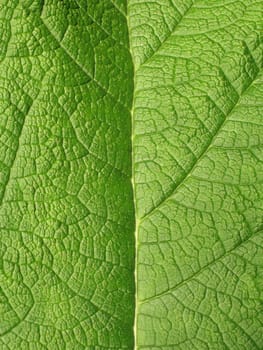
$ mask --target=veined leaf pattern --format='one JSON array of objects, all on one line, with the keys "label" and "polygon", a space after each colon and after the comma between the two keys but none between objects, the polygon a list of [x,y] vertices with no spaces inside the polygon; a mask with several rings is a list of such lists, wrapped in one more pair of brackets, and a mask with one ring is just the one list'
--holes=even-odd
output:
[{"label": "veined leaf pattern", "polygon": [[0,349],[101,350],[116,349],[171,350],[258,350],[263,348],[262,307],[263,263],[262,218],[263,197],[262,116],[263,78],[262,1],[248,0],[23,0],[3,0],[0,4],[0,111]]}]

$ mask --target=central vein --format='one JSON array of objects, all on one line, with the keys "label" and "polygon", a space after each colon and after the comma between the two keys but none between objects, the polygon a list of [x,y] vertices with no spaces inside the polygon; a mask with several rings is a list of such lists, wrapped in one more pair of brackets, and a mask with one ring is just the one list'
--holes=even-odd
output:
[{"label": "central vein", "polygon": [[[135,290],[134,301],[135,305],[134,318],[134,325],[133,329],[134,337],[134,350],[138,349],[137,348],[137,324],[138,304],[137,300],[138,290],[138,278],[137,274],[138,256],[138,233],[139,221],[136,214],[136,203],[135,180],[135,165],[134,142],[134,103],[135,79],[134,62],[133,65],[133,92],[131,112],[131,152],[132,168],[131,181],[133,193],[134,218],[135,222],[134,243],[135,247],[134,254],[134,278]],[[130,36],[130,28],[129,17],[130,19],[129,12],[129,7],[127,10],[127,21],[129,36]],[[130,41],[129,43],[130,53],[132,61],[133,63],[133,56]]]}]

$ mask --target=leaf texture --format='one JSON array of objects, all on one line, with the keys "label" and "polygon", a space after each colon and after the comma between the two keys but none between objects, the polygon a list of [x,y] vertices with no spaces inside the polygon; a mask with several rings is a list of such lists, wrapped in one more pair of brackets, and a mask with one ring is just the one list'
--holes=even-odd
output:
[{"label": "leaf texture", "polygon": [[126,9],[123,2],[69,0],[65,1],[19,1],[0,1],[1,34],[0,101],[1,116],[0,127],[1,153],[0,201],[0,227],[1,231],[0,258],[0,350],[31,349],[112,349],[133,348],[134,285],[134,218],[132,201],[130,141],[133,70],[128,44],[128,34],[125,13]]},{"label": "leaf texture", "polygon": [[263,134],[263,44],[262,27],[263,1],[252,0],[1,0],[0,5],[0,237],[0,350],[73,350],[135,349],[154,350],[258,350],[263,348],[262,288],[263,284],[263,158],[262,154]]},{"label": "leaf texture", "polygon": [[252,1],[167,1],[145,2],[130,0],[129,7],[131,44],[135,65],[134,118],[134,166],[136,209],[137,261],[136,342],[138,349],[199,349],[245,349],[263,349],[262,327],[262,223],[263,187],[262,138],[263,134],[262,113],[263,82],[262,59],[262,2]]}]

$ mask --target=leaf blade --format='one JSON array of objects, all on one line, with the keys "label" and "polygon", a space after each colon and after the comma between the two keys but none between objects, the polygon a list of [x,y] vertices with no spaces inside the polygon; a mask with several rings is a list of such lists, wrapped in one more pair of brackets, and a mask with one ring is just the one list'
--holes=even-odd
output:
[{"label": "leaf blade", "polygon": [[[138,56],[136,33],[131,29],[132,52],[138,62],[135,74],[134,113],[135,192],[138,233],[137,238],[137,300],[136,343],[138,349],[191,349],[239,349],[244,348],[259,349],[262,345],[261,337],[255,334],[262,334],[260,309],[261,297],[259,286],[262,282],[260,258],[262,251],[262,159],[259,155],[262,148],[260,115],[262,94],[262,37],[260,33],[262,5],[254,2],[219,2],[195,1],[174,31],[145,63]],[[138,15],[134,20],[139,24],[148,22],[149,18]],[[140,14],[140,5],[133,1],[130,8],[137,6],[136,14]],[[148,3],[149,14],[155,6]]]},{"label": "leaf blade", "polygon": [[133,344],[134,284],[133,278],[134,254],[133,232],[134,218],[132,200],[130,146],[130,107],[132,100],[132,65],[128,45],[126,18],[109,1],[89,1],[89,7],[82,1],[52,2],[32,2],[16,1],[11,4],[0,6],[1,20],[8,27],[5,50],[0,67],[1,110],[3,114],[1,121],[1,188],[3,195],[0,211],[1,250],[0,257],[1,303],[0,314],[0,349],[16,348],[23,349],[85,349],[132,348]]}]

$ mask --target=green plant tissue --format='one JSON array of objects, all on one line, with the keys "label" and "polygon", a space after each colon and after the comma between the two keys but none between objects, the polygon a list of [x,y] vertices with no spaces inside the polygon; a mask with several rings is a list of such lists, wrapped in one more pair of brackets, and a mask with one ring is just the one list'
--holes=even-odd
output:
[{"label": "green plant tissue", "polygon": [[0,350],[263,350],[263,33],[263,0],[0,0]]}]

